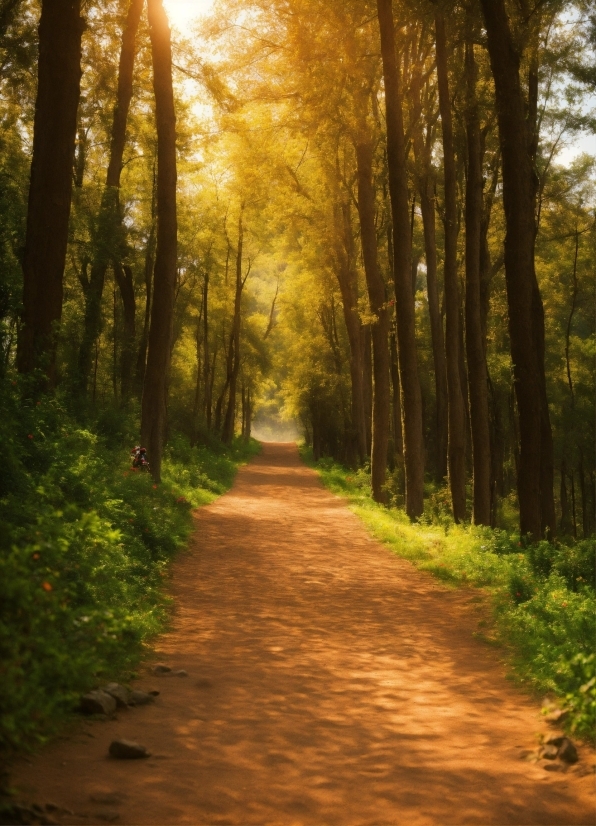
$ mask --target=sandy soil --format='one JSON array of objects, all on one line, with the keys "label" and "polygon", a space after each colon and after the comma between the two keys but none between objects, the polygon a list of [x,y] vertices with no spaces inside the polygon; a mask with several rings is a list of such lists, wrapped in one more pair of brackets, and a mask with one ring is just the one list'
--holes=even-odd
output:
[{"label": "sandy soil", "polygon": [[[162,638],[137,687],[161,690],[155,705],[119,712],[116,721],[83,723],[75,732],[14,769],[13,781],[24,799],[41,803],[52,801],[76,814],[59,818],[68,823],[177,824],[375,824],[592,824],[595,820],[593,753],[584,747],[578,767],[556,774],[520,758],[521,749],[536,747],[536,732],[547,730],[539,715],[539,705],[507,682],[498,652],[473,636],[480,618],[473,591],[450,591],[373,540],[341,500],[323,489],[315,473],[301,464],[294,445],[265,445],[263,453],[241,471],[231,492],[196,513],[196,531],[189,548],[174,565],[171,586],[176,605],[172,630]],[[118,736],[141,742],[154,754],[149,760],[119,761],[107,757],[109,742]],[[153,677],[148,668],[157,661],[188,670],[189,677]]]}]

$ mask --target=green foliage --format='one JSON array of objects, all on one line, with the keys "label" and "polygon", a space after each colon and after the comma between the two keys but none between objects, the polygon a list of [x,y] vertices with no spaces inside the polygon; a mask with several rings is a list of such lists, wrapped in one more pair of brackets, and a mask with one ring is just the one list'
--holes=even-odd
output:
[{"label": "green foliage", "polygon": [[2,465],[5,470],[0,498],[0,659],[3,665],[3,711],[0,733],[0,748],[23,746],[46,735],[73,707],[78,694],[110,676],[124,675],[141,654],[143,643],[165,625],[167,601],[162,586],[168,563],[191,530],[191,507],[208,502],[231,485],[237,465],[256,448],[238,440],[230,449],[188,448],[175,438],[166,455],[162,485],[156,486],[149,475],[130,468],[127,440],[114,440],[109,416],[105,411],[90,429],[83,428],[56,397],[22,398],[20,383],[0,385]]},{"label": "green foliage", "polygon": [[402,511],[383,507],[371,499],[369,478],[365,472],[353,473],[328,459],[313,464],[310,450],[302,448],[303,459],[315,466],[326,486],[348,499],[353,509],[375,536],[400,555],[449,584],[481,587],[491,595],[494,613],[496,639],[510,648],[515,672],[539,690],[556,694],[569,710],[571,729],[581,736],[591,736],[596,724],[596,661],[593,650],[596,633],[596,603],[594,573],[596,566],[596,542],[588,540],[555,545],[547,542],[526,545],[518,535],[507,531],[446,522],[444,508],[439,507],[437,520],[433,523],[430,512],[419,524],[411,524]]}]

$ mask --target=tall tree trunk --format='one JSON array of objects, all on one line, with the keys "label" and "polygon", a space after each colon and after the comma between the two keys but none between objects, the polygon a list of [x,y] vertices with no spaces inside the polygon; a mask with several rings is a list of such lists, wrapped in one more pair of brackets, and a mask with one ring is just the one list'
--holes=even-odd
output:
[{"label": "tall tree trunk", "polygon": [[[419,176],[418,182],[425,246],[427,292],[435,378],[436,408],[436,438],[435,479],[439,484],[447,477],[448,409],[447,374],[443,325],[440,305],[437,277],[436,228],[433,183],[430,177],[429,164],[425,166],[424,172]],[[416,139],[413,144],[416,148]]]},{"label": "tall tree trunk", "polygon": [[397,343],[396,333],[392,331],[390,338],[390,347],[392,395],[392,424],[393,442],[395,463],[398,469],[400,494],[405,492],[405,473],[403,443],[402,420],[401,394],[399,382]]},{"label": "tall tree trunk", "polygon": [[465,65],[467,96],[465,116],[468,158],[468,171],[466,185],[465,219],[466,225],[466,261],[465,326],[472,440],[473,472],[473,523],[491,525],[491,450],[488,396],[488,380],[481,312],[480,272],[481,225],[483,205],[483,185],[480,129],[476,96],[476,68],[472,37],[466,42]]},{"label": "tall tree trunk", "polygon": [[385,284],[378,265],[375,219],[375,195],[373,185],[373,145],[371,140],[356,143],[358,179],[358,206],[363,259],[371,312],[377,318],[371,325],[374,382],[373,391],[372,439],[371,454],[371,481],[373,497],[378,502],[386,501],[385,485],[389,434],[390,402],[389,317]]},{"label": "tall tree trunk", "polygon": [[520,509],[520,530],[537,541],[548,530],[551,536],[555,533],[554,515],[552,435],[546,393],[544,365],[544,313],[534,267],[536,175],[532,165],[524,99],[520,79],[520,59],[509,26],[504,0],[481,0],[487,34],[489,55],[494,79],[503,169],[503,193],[506,224],[505,251],[505,270],[509,315],[509,326],[516,395],[519,409],[520,459],[518,478],[518,493]]},{"label": "tall tree trunk", "polygon": [[130,266],[121,264],[119,260],[114,260],[113,265],[115,278],[118,285],[123,306],[123,330],[120,366],[121,400],[125,402],[130,396],[132,391],[135,337],[136,331],[136,306],[133,273]]},{"label": "tall tree trunk", "polygon": [[222,431],[222,440],[227,444],[231,444],[233,439],[236,408],[236,395],[237,381],[240,364],[240,337],[241,315],[241,299],[245,280],[242,275],[243,237],[244,235],[243,222],[244,202],[240,211],[238,233],[238,243],[236,261],[236,273],[235,292],[234,313],[228,358],[228,364],[227,383],[229,387],[228,401]]},{"label": "tall tree trunk", "polygon": [[211,413],[212,403],[211,396],[212,384],[210,380],[210,363],[209,340],[209,317],[208,313],[209,305],[209,273],[205,271],[205,276],[203,288],[203,359],[204,363],[203,367],[204,373],[204,415],[207,428],[211,428]]},{"label": "tall tree trunk", "polygon": [[177,271],[176,158],[176,123],[173,92],[170,31],[162,0],[148,0],[148,10],[152,55],[157,135],[157,243],[154,274],[154,293],[152,305],[147,360],[143,390],[141,420],[142,439],[147,447],[153,476],[158,483],[161,478],[161,464],[165,435],[167,408],[167,390],[171,353],[172,324]]},{"label": "tall tree trunk", "polygon": [[32,158],[23,267],[23,310],[17,350],[17,364],[20,372],[26,373],[40,367],[46,372],[52,386],[56,380],[56,336],[62,313],[63,283],[73,182],[73,169],[81,73],[81,38],[85,23],[80,15],[80,0],[43,0],[39,28],[38,85],[35,109]]},{"label": "tall tree trunk", "polygon": [[[79,350],[78,367],[78,386],[80,392],[85,393],[92,362],[93,347],[101,328],[101,304],[107,268],[112,261],[121,293],[125,315],[130,312],[130,285],[133,287],[132,299],[134,303],[134,284],[117,276],[123,273],[122,265],[125,243],[125,233],[119,196],[120,179],[126,135],[126,128],[133,86],[133,73],[135,57],[136,37],[144,0],[131,0],[122,38],[119,67],[117,96],[113,114],[110,147],[110,156],[100,210],[94,230],[93,247],[93,259],[88,286],[85,292],[85,313],[83,334]],[[125,342],[125,369],[129,370],[129,362],[132,357],[127,350],[131,342]],[[126,394],[130,392],[130,379],[127,375],[124,381]]]},{"label": "tall tree trunk", "polygon": [[367,457],[371,455],[372,433],[373,403],[373,376],[371,327],[368,323],[360,326],[362,353],[362,374],[363,402],[365,429]]},{"label": "tall tree trunk", "polygon": [[412,520],[423,513],[424,456],[423,449],[422,403],[418,371],[415,330],[415,315],[414,298],[411,286],[411,243],[405,143],[403,123],[401,79],[396,57],[394,25],[391,0],[376,0],[381,40],[387,128],[387,154],[390,197],[392,209],[394,253],[394,281],[395,285],[399,365],[404,416],[404,445],[406,476],[406,511]]},{"label": "tall tree trunk", "polygon": [[368,455],[364,409],[363,368],[363,351],[361,333],[361,325],[357,303],[358,299],[356,277],[353,266],[351,223],[349,205],[345,203],[338,203],[341,196],[338,195],[334,208],[335,240],[335,272],[341,293],[343,314],[347,332],[350,352],[351,401],[352,427],[359,461],[363,463]]},{"label": "tall tree trunk", "polygon": [[445,236],[444,284],[446,317],[446,333],[445,337],[448,399],[448,452],[449,478],[454,518],[457,524],[464,519],[466,514],[466,468],[465,445],[466,426],[463,394],[460,372],[460,307],[457,265],[457,238],[458,234],[457,187],[450,97],[448,80],[447,49],[444,16],[438,11],[435,18],[437,74],[442,131],[445,200],[444,232]]},{"label": "tall tree trunk", "polygon": [[153,277],[155,262],[156,234],[156,186],[154,190],[152,201],[152,221],[145,251],[144,276],[145,288],[145,304],[143,328],[138,350],[135,372],[135,384],[139,394],[141,396],[145,373],[150,324],[153,284]]}]

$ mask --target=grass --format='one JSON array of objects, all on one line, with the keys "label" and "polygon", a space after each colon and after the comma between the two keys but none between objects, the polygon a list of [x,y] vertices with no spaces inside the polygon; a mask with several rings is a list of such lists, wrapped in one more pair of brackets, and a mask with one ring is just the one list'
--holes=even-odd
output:
[{"label": "grass", "polygon": [[28,747],[45,739],[71,714],[79,695],[109,678],[126,679],[154,635],[166,626],[168,602],[163,586],[169,563],[191,533],[191,508],[208,503],[229,488],[239,465],[259,449],[258,443],[237,441],[229,449],[214,440],[191,449],[184,438],[174,435],[164,456],[162,484],[156,486],[148,474],[130,470],[129,450],[133,443],[135,419],[119,411],[105,410],[85,421],[69,412],[68,405],[56,397],[41,396],[36,400],[23,395],[17,383],[0,387],[0,464],[4,470],[0,487],[0,665],[3,713],[0,719],[0,748],[4,751]]},{"label": "grass", "polygon": [[526,546],[516,533],[470,525],[456,525],[445,514],[427,513],[419,523],[411,523],[402,510],[382,506],[372,500],[367,470],[349,471],[327,458],[315,463],[310,452],[303,447],[302,458],[316,469],[327,487],[344,498],[374,536],[400,556],[452,586],[480,588],[490,596],[495,626],[485,640],[503,644],[509,652],[514,673],[539,692],[553,695],[569,709],[569,729],[582,737],[593,737],[596,724],[596,660],[594,649],[596,639],[595,544],[593,539],[556,545],[544,542]]}]

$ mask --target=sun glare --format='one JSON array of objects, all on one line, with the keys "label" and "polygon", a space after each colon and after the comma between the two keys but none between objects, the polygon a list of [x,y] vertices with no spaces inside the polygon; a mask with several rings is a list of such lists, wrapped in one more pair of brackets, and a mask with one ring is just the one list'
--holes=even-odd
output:
[{"label": "sun glare", "polygon": [[184,32],[186,27],[199,17],[206,15],[211,11],[213,4],[213,0],[164,0],[164,4],[167,12],[170,23],[181,32]]}]

